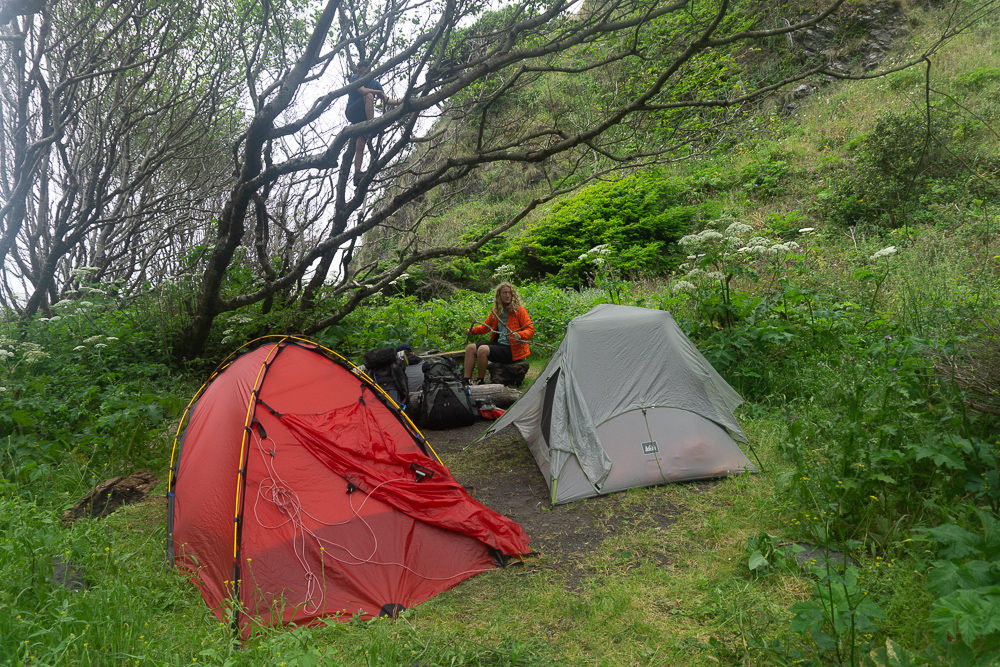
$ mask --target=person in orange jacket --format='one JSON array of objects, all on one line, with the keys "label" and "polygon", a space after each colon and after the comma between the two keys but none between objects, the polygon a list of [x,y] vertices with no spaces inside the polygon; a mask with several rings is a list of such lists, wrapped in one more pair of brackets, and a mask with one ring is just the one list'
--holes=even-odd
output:
[{"label": "person in orange jacket", "polygon": [[[470,327],[467,331],[468,336],[491,332],[490,343],[468,343],[465,352],[464,377],[467,383],[480,384],[484,379],[489,361],[500,363],[510,363],[526,358],[531,353],[527,341],[534,336],[534,329],[529,315],[514,287],[506,281],[497,286],[493,306],[484,324],[478,324]],[[472,382],[472,372],[478,367],[477,379]]]}]

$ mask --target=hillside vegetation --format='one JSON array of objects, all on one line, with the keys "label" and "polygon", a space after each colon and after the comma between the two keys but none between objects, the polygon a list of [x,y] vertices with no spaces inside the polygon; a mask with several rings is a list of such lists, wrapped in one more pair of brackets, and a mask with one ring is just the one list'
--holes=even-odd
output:
[{"label": "hillside vegetation", "polygon": [[[519,226],[471,255],[417,266],[316,339],[357,362],[365,349],[404,341],[419,349],[459,349],[470,321],[484,317],[493,282],[514,279],[537,327],[531,374],[540,372],[570,319],[605,301],[668,310],[727,381],[748,400],[738,415],[765,469],[701,486],[675,485],[629,491],[626,500],[640,511],[655,495],[688,509],[669,529],[632,529],[627,525],[575,564],[539,559],[525,567],[478,576],[391,621],[375,620],[263,631],[240,647],[204,605],[194,586],[164,565],[165,505],[153,499],[102,520],[62,524],[59,514],[99,481],[143,467],[166,478],[173,434],[184,405],[220,358],[172,364],[168,331],[192,289],[181,280],[131,303],[116,302],[100,287],[55,307],[55,316],[8,328],[0,346],[0,663],[18,665],[657,665],[989,665],[1000,652],[1000,20],[995,12],[948,41],[920,67],[865,81],[818,81],[751,107],[700,114],[681,119],[704,140],[625,173],[593,153],[600,179],[539,208]],[[447,205],[420,226],[421,242],[474,237],[574,170],[554,161],[519,171],[485,172],[478,186],[462,192],[434,191]],[[559,76],[539,76],[530,100],[515,100],[497,122],[528,122],[544,114],[583,113],[604,96],[626,94],[633,73],[569,90]],[[887,65],[921,52],[951,18],[952,4],[908,1],[855,8],[903,12],[907,27],[880,58]],[[706,78],[731,86],[748,77],[793,57],[782,42],[703,64]],[[228,353],[259,330],[253,316],[233,312],[213,349]],[[51,582],[52,559],[59,556],[86,570],[90,588],[78,593]],[[621,136],[636,147],[671,140],[666,112]],[[368,260],[387,262],[411,239],[384,234],[366,239]],[[850,31],[831,47],[855,65],[864,60]],[[795,545],[809,545],[818,556],[814,565],[798,566]],[[846,567],[822,557],[831,552],[846,555]],[[454,127],[450,134],[460,142],[469,128]]]}]

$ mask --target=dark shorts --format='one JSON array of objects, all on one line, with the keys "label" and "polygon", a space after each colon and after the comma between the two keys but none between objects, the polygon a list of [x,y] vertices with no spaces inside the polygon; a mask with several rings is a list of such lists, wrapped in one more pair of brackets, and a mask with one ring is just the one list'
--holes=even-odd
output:
[{"label": "dark shorts", "polygon": [[364,97],[363,96],[348,104],[345,114],[350,123],[355,124],[364,122],[368,119],[366,114]]},{"label": "dark shorts", "polygon": [[477,350],[485,345],[489,350],[488,361],[507,364],[513,363],[512,352],[510,346],[496,343],[478,343]]}]

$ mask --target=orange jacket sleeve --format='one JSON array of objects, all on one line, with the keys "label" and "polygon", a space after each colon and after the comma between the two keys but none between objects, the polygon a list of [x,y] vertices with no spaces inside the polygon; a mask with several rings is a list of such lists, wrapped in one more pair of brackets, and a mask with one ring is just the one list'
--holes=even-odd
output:
[{"label": "orange jacket sleeve", "polygon": [[492,312],[491,312],[486,320],[485,325],[481,324],[472,327],[472,334],[476,335],[480,335],[485,333],[489,333],[497,328],[498,320]]}]

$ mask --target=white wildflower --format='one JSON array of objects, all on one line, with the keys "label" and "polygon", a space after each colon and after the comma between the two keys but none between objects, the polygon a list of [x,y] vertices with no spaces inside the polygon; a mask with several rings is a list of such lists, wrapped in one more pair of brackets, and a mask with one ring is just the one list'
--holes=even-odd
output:
[{"label": "white wildflower", "polygon": [[896,254],[898,249],[894,246],[889,246],[882,249],[873,254],[870,258],[870,260],[874,261],[883,257],[888,257]]},{"label": "white wildflower", "polygon": [[698,259],[696,255],[688,255],[685,259],[692,260]]},{"label": "white wildflower", "polygon": [[694,268],[687,273],[685,277],[688,280],[696,279],[700,276],[706,274],[703,270],[699,268]]},{"label": "white wildflower", "polygon": [[54,316],[48,319],[49,322],[57,322],[62,319],[61,316]]},{"label": "white wildflower", "polygon": [[403,271],[398,277],[393,280],[389,282],[389,285],[395,285],[399,283],[404,283],[411,275]]},{"label": "white wildflower", "polygon": [[30,350],[23,355],[23,360],[29,364],[42,359],[46,358],[50,356],[48,353],[42,351],[36,350]]},{"label": "white wildflower", "polygon": [[674,284],[672,288],[672,291],[675,295],[680,293],[693,294],[697,289],[695,285],[685,280],[681,280]]},{"label": "white wildflower", "polygon": [[723,234],[717,231],[708,229],[701,232],[698,236],[701,242],[708,242],[724,238]]},{"label": "white wildflower", "polygon": [[809,233],[814,231],[816,230],[812,227],[806,227],[804,228],[798,229],[799,233],[804,234]]},{"label": "white wildflower", "polygon": [[86,278],[89,274],[98,272],[100,271],[99,267],[84,266],[73,269],[70,273],[72,277],[79,278]]},{"label": "white wildflower", "polygon": [[678,240],[678,244],[685,246],[695,244],[701,241],[697,235],[687,235]]},{"label": "white wildflower", "polygon": [[765,237],[761,237],[757,236],[759,237],[754,237],[747,241],[747,246],[750,247],[763,246],[767,246],[771,244],[771,241]]},{"label": "white wildflower", "polygon": [[221,344],[225,345],[230,343],[231,341],[232,343],[233,337],[231,336],[226,336],[222,339]]},{"label": "white wildflower", "polygon": [[14,355],[12,352],[4,349],[0,349],[0,359],[8,359],[13,357]]},{"label": "white wildflower", "polygon": [[493,276],[495,279],[504,280],[512,276],[515,266],[510,264],[505,264],[497,267],[494,271]]},{"label": "white wildflower", "polygon": [[725,229],[725,234],[729,236],[740,236],[751,233],[753,231],[753,227],[745,223],[739,222],[735,222]]},{"label": "white wildflower", "polygon": [[74,346],[73,351],[78,351],[85,350],[87,346],[83,345],[79,345],[75,347]]},{"label": "white wildflower", "polygon": [[578,256],[578,260],[584,260],[588,259],[589,255],[588,253],[584,253]]},{"label": "white wildflower", "polygon": [[84,339],[83,342],[86,344],[91,344],[104,339],[104,336],[100,335],[95,335]]},{"label": "white wildflower", "polygon": [[686,262],[681,264],[678,267],[679,270],[687,270],[691,265]]},{"label": "white wildflower", "polygon": [[94,346],[94,347],[98,349],[105,348],[108,346],[104,343],[99,343]]},{"label": "white wildflower", "polygon": [[78,306],[86,308],[91,307],[95,304],[89,301],[80,301]]},{"label": "white wildflower", "polygon": [[234,324],[248,324],[253,322],[253,318],[248,315],[241,314],[239,315],[235,315],[229,318],[229,323]]},{"label": "white wildflower", "polygon": [[800,250],[801,246],[792,240],[784,243],[778,243],[771,246],[767,251],[772,255],[778,255],[793,252]]},{"label": "white wildflower", "polygon": [[608,248],[608,244],[601,244],[591,248],[588,252],[588,254],[593,254],[606,255],[611,253],[610,249]]},{"label": "white wildflower", "polygon": [[106,337],[106,340],[109,341],[117,341],[120,339],[117,337]]},{"label": "white wildflower", "polygon": [[7,392],[8,390],[8,388],[4,386],[0,386],[0,393]]},{"label": "white wildflower", "polygon": [[773,256],[776,256],[786,254],[790,251],[786,244],[774,244],[768,249],[768,253]]},{"label": "white wildflower", "polygon": [[704,276],[706,280],[721,281],[725,278],[723,273],[717,271],[707,272]]},{"label": "white wildflower", "polygon": [[53,308],[67,307],[73,303],[71,300],[63,299],[54,304],[53,303]]}]

